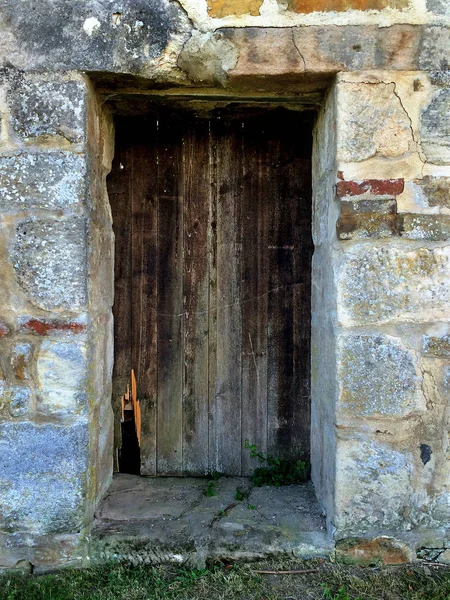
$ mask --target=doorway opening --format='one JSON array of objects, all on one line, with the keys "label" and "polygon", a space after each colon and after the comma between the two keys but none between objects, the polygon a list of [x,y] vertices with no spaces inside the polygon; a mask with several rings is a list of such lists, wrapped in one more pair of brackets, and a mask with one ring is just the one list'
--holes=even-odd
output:
[{"label": "doorway opening", "polygon": [[[151,476],[203,476],[213,472],[233,476],[250,476],[257,465],[245,447],[246,439],[260,450],[286,460],[309,459],[310,435],[310,391],[311,261],[313,249],[311,233],[311,166],[313,113],[271,106],[241,108],[231,104],[223,108],[188,110],[159,106],[138,117],[116,117],[116,153],[108,184],[115,236],[115,359],[113,379],[116,413],[122,421],[122,439],[119,450],[119,471]],[[130,374],[135,376],[134,400]]]}]

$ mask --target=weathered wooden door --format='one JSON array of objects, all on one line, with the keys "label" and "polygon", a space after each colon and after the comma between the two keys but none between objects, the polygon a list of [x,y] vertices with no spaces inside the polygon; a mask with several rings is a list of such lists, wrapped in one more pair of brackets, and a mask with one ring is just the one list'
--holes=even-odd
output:
[{"label": "weathered wooden door", "polygon": [[244,446],[246,438],[260,448],[286,458],[309,455],[310,387],[310,270],[312,250],[311,229],[311,124],[302,113],[278,109],[204,115],[160,110],[145,118],[117,118],[116,152],[109,187],[116,239],[115,328],[115,357],[114,380],[115,397],[124,392],[131,368],[135,370],[141,409],[141,473],[145,475],[197,475],[215,471],[232,475],[250,474],[256,466]]}]

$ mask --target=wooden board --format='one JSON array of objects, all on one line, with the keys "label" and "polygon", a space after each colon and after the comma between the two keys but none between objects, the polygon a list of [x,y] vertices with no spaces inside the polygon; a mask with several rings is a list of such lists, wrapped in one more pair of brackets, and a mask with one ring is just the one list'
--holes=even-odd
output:
[{"label": "wooden board", "polygon": [[300,114],[281,110],[214,113],[208,116],[158,109],[146,119],[126,118],[118,120],[117,152],[109,182],[116,238],[115,365],[114,395],[123,387],[126,370],[135,369],[141,410],[141,473],[147,475],[201,475],[215,470],[232,475],[250,474],[256,465],[244,447],[246,438],[264,452],[295,458],[309,453],[310,390],[309,386],[311,230],[311,122]]}]

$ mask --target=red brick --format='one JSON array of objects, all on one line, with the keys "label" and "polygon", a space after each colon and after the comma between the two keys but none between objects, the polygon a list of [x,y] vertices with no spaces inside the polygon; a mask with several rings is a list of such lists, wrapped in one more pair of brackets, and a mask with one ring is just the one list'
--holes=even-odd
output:
[{"label": "red brick", "polygon": [[86,324],[74,321],[69,322],[55,321],[48,321],[36,319],[30,319],[21,325],[22,329],[25,330],[31,331],[40,335],[45,336],[52,332],[82,333],[86,332]]},{"label": "red brick", "polygon": [[339,197],[352,196],[357,196],[365,194],[376,196],[396,196],[402,193],[404,189],[404,179],[381,180],[377,180],[350,181],[338,181],[336,188],[337,196]]}]

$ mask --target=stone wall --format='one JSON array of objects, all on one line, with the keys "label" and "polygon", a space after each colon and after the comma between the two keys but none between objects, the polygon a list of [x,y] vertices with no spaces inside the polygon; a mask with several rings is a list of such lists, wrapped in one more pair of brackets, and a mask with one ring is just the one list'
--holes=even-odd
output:
[{"label": "stone wall", "polygon": [[[13,567],[19,560],[61,563],[76,551],[84,530],[91,521],[95,504],[107,487],[112,465],[111,443],[112,423],[110,397],[111,360],[112,246],[111,220],[105,191],[105,176],[111,157],[102,150],[110,144],[110,127],[104,118],[99,119],[91,86],[84,76],[70,73],[58,75],[27,74],[4,69],[1,93],[0,185],[0,263],[2,283],[0,290],[0,409],[1,413],[0,438],[1,531],[0,564]],[[97,479],[97,469],[101,470],[103,478]]]},{"label": "stone wall", "polygon": [[0,457],[0,566],[12,567],[24,560],[41,567],[80,561],[87,556],[89,528],[95,506],[110,482],[112,467],[111,377],[113,354],[111,311],[113,291],[111,216],[104,182],[113,156],[113,130],[110,112],[131,97],[133,107],[160,95],[228,98],[254,102],[261,97],[318,108],[314,153],[314,221],[312,379],[312,477],[334,538],[393,536],[412,549],[450,547],[444,531],[450,515],[448,394],[450,385],[449,273],[450,245],[450,10],[445,0],[125,0],[117,3],[104,0],[30,0],[25,4],[5,0],[0,4],[0,239]]}]

